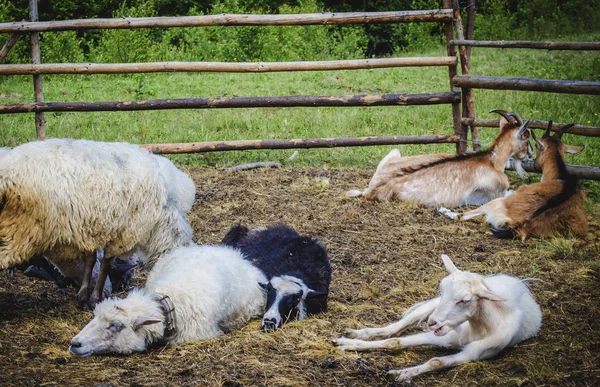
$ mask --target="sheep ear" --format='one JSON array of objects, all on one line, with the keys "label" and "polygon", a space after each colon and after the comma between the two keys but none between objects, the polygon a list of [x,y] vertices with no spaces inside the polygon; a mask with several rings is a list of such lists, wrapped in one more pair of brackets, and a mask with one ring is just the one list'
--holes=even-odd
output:
[{"label": "sheep ear", "polygon": [[162,322],[163,321],[162,319],[158,319],[151,317],[144,316],[140,316],[134,321],[133,325],[133,329],[134,331],[138,330],[141,326],[150,325]]},{"label": "sheep ear", "polygon": [[329,293],[325,292],[320,292],[309,289],[308,293],[306,294],[305,299],[315,298],[318,297],[325,296]]},{"label": "sheep ear", "polygon": [[573,154],[578,153],[585,149],[585,146],[580,146],[564,145],[563,143],[563,146],[565,153]]},{"label": "sheep ear", "polygon": [[449,256],[442,254],[441,257],[446,268],[449,273],[452,274],[459,271],[453,263]]}]

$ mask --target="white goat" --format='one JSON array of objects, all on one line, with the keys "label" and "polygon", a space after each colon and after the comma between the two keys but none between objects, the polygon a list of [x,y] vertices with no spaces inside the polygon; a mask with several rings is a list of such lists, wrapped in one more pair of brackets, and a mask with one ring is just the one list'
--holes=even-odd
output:
[{"label": "white goat", "polygon": [[94,318],[71,341],[70,352],[79,357],[84,357],[94,354],[113,353],[128,354],[145,350],[151,343],[180,343],[213,338],[225,332],[239,328],[264,312],[266,295],[262,287],[267,281],[263,273],[244,258],[238,250],[227,246],[193,246],[177,248],[169,255],[159,260],[151,271],[144,289],[132,291],[125,299],[108,299],[97,305],[94,311]]},{"label": "white goat", "polygon": [[[177,247],[191,243],[191,229],[175,195],[168,188],[169,176],[164,176],[165,168],[158,164],[164,161],[137,146],[124,143],[105,143],[82,140],[53,139],[28,143],[15,148],[0,158],[0,269],[17,264],[37,254],[44,254],[59,267],[63,261],[85,260],[82,284],[78,294],[79,302],[94,304],[101,299],[103,286],[112,258],[116,256],[127,257],[135,250],[140,251],[147,259],[150,266],[163,255]],[[88,295],[89,282],[96,257],[96,250],[104,248],[105,257],[102,261],[98,280],[92,294]]]},{"label": "white goat", "polygon": [[[442,255],[443,263],[450,274],[440,282],[440,296],[417,304],[407,310],[400,321],[382,328],[348,329],[347,333],[355,339],[342,337],[334,340],[339,349],[358,351],[377,349],[397,350],[416,345],[435,345],[463,350],[457,354],[431,359],[422,365],[388,372],[396,376],[396,381],[408,381],[419,374],[478,360],[491,358],[504,349],[536,335],[540,329],[542,316],[539,305],[535,302],[527,286],[520,279],[506,275],[497,275],[485,277],[477,274],[458,270],[448,256]],[[421,323],[426,320],[429,327],[429,332],[398,338],[389,338]],[[384,340],[370,341],[363,340],[379,338]]]},{"label": "white goat", "polygon": [[501,110],[492,110],[503,117],[500,122],[500,132],[491,147],[486,151],[463,155],[438,154],[402,157],[397,149],[392,150],[379,164],[366,190],[362,191],[352,190],[348,192],[349,196],[363,196],[368,200],[388,201],[393,199],[408,200],[427,206],[443,206],[452,208],[465,205],[480,205],[498,197],[504,196],[509,186],[508,178],[503,171],[511,155],[516,159],[517,169],[521,170],[520,161],[525,160],[532,153],[529,141],[528,122],[523,123],[518,114]]}]

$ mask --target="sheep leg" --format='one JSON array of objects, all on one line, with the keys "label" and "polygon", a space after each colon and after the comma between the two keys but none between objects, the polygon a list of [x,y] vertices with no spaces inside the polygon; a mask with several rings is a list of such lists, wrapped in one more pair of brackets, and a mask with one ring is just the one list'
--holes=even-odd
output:
[{"label": "sheep leg", "polygon": [[428,300],[415,304],[405,312],[401,320],[384,327],[378,328],[365,328],[356,330],[352,329],[347,329],[346,332],[350,337],[359,339],[388,338],[397,335],[407,329],[418,324],[420,321],[425,321],[437,306],[439,303],[439,298],[433,298],[435,299]]},{"label": "sheep leg", "polygon": [[77,294],[77,300],[80,307],[84,307],[88,303],[89,297],[88,290],[92,274],[93,268],[95,264],[96,260],[96,253],[95,251],[83,257],[84,263],[84,267],[83,276],[80,288]]},{"label": "sheep leg", "polygon": [[373,341],[365,341],[356,339],[340,338],[334,341],[340,350],[347,351],[347,350],[362,351],[377,349],[400,350],[411,346],[422,345],[434,345],[446,347],[450,346],[447,338],[443,336],[435,336],[433,332],[427,332],[399,338],[395,338]]},{"label": "sheep leg", "polygon": [[431,359],[425,363],[417,366],[396,370],[390,370],[389,373],[396,376],[396,381],[404,382],[408,382],[414,377],[423,373],[430,372],[474,361],[488,358],[494,356],[507,346],[511,336],[509,331],[507,335],[490,336],[484,339],[467,344],[461,352],[452,355],[441,357],[436,357]]},{"label": "sheep leg", "polygon": [[110,270],[112,262],[115,257],[105,257],[100,261],[100,269],[98,275],[97,281],[94,288],[89,300],[89,306],[93,307],[102,300],[102,298],[105,282]]}]

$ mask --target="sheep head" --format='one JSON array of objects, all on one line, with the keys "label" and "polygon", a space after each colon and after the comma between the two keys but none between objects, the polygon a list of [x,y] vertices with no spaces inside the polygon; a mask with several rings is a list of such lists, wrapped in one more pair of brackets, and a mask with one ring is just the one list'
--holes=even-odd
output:
[{"label": "sheep head", "polygon": [[436,336],[443,336],[477,314],[480,307],[481,300],[499,301],[503,300],[486,287],[482,276],[474,273],[462,271],[456,268],[451,259],[446,255],[442,255],[442,259],[449,275],[442,280],[440,284],[440,302],[436,308],[429,317],[428,322],[429,329],[433,331]]},{"label": "sheep head", "polygon": [[296,319],[301,320],[306,318],[306,307],[304,302],[307,298],[324,296],[328,293],[313,291],[299,278],[287,275],[273,277],[267,284],[263,286],[267,292],[267,301],[266,310],[262,320],[262,331],[268,331],[277,329],[289,320]]},{"label": "sheep head", "polygon": [[163,318],[161,309],[157,303],[141,291],[133,291],[126,299],[108,299],[97,305],[94,311],[94,317],[71,341],[69,352],[78,357],[85,357],[96,354],[116,353],[125,354],[144,351],[150,343],[157,340],[163,331]]}]

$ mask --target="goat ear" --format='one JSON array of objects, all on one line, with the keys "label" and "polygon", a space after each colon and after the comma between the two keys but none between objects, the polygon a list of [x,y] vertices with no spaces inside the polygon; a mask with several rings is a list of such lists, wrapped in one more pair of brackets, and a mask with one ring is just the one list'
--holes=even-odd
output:
[{"label": "goat ear", "polygon": [[134,321],[133,326],[133,330],[135,331],[139,329],[141,327],[146,325],[150,325],[162,322],[162,319],[158,319],[151,317],[144,316],[140,316]]},{"label": "goat ear", "polygon": [[325,296],[329,293],[325,292],[320,292],[309,289],[307,295],[306,293],[305,299],[315,298],[318,297]]},{"label": "goat ear", "polygon": [[580,146],[564,145],[563,143],[563,148],[565,153],[573,154],[578,153],[585,149],[585,146]]},{"label": "goat ear", "polygon": [[544,146],[542,142],[539,141],[533,130],[531,130],[531,135],[534,140],[536,148],[536,149],[541,150],[543,150]]},{"label": "goat ear", "polygon": [[519,129],[516,134],[516,138],[519,140],[521,139],[525,132],[529,131],[528,130],[527,128],[530,122],[530,120],[526,120]]},{"label": "goat ear", "polygon": [[476,295],[481,299],[485,299],[491,301],[505,301],[505,299],[500,297],[482,285],[477,290]]},{"label": "goat ear", "polygon": [[450,257],[444,254],[442,254],[441,257],[444,264],[447,270],[450,274],[452,274],[459,271],[454,264],[450,258]]}]

